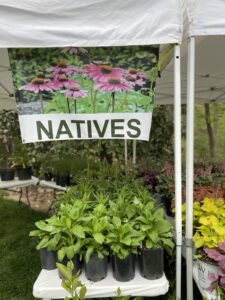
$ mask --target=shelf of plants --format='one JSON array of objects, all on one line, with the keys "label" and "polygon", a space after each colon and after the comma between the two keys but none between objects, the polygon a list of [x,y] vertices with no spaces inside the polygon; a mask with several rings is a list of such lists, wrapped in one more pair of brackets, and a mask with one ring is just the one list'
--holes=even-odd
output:
[{"label": "shelf of plants", "polygon": [[32,185],[37,185],[39,181],[39,179],[33,176],[31,177],[33,178],[26,180],[20,180],[17,178],[13,179],[15,180],[1,181],[0,179],[0,189],[5,189],[19,187],[24,187]]},{"label": "shelf of plants", "polygon": [[[120,282],[114,279],[112,275],[112,270],[109,268],[107,276],[102,280],[97,282],[93,282],[86,279],[84,272],[79,276],[81,283],[86,285],[87,291],[85,297],[89,298],[102,297],[116,297],[118,288],[120,288],[121,292],[121,296],[129,295],[136,296],[154,296],[166,294],[169,288],[169,284],[164,274],[162,277],[156,280],[149,280],[142,277],[138,269],[136,271],[134,279],[130,281],[126,282]],[[42,270],[33,287],[33,293],[34,297],[40,298],[55,299],[60,299],[70,295],[61,287],[61,279],[59,278],[57,269],[53,270]]]},{"label": "shelf of plants", "polygon": [[[87,297],[100,297],[115,296],[119,287],[123,295],[142,296],[155,296],[165,294],[168,290],[169,284],[164,274],[164,247],[173,248],[174,244],[172,240],[171,225],[164,217],[163,208],[157,208],[156,200],[152,198],[147,188],[143,186],[142,181],[126,177],[112,178],[108,176],[102,178],[100,174],[98,178],[83,176],[75,177],[77,185],[73,186],[64,193],[58,196],[53,205],[53,215],[49,218],[35,223],[37,230],[31,231],[30,236],[38,238],[37,250],[40,250],[42,270],[34,286],[34,296],[49,299],[54,298],[59,299],[65,296],[60,279],[68,273],[64,269],[69,261],[73,261],[73,277],[78,271],[84,269],[80,276],[81,283],[86,285],[87,291]],[[62,263],[57,266],[60,271],[58,275],[56,267],[57,261]]]},{"label": "shelf of plants", "polygon": [[56,184],[56,182],[52,181],[40,180],[39,185],[42,187],[51,188],[63,191],[66,191],[66,187],[61,186]]}]

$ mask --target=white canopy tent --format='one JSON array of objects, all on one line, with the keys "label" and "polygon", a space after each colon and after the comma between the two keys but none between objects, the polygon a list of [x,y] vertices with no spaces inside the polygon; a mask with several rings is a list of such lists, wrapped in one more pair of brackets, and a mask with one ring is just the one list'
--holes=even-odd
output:
[{"label": "white canopy tent", "polygon": [[[195,60],[200,59],[203,65],[212,65],[214,62],[214,57],[218,57],[218,49],[215,44],[209,44],[209,42],[212,37],[208,37],[204,40],[204,44],[208,42],[208,47],[211,47],[215,54],[214,56],[208,57],[208,60],[204,60],[203,54],[204,52],[197,54],[201,57],[195,57],[195,36],[225,35],[225,21],[224,17],[225,5],[225,1],[221,0],[216,0],[212,1],[208,0],[189,0],[187,3],[187,11],[189,28],[188,29],[188,49],[187,82],[187,121],[186,154],[186,220],[186,245],[187,267],[187,298],[191,300],[193,299],[193,285],[192,276],[193,272],[192,255],[193,220],[193,178],[194,144],[194,110],[195,88]],[[218,59],[220,66],[213,65],[215,74],[215,77],[222,81],[224,75],[223,56],[221,55]],[[211,86],[210,93],[220,93],[210,100],[218,100],[225,95],[223,87],[219,89],[215,86]],[[210,82],[211,78],[206,72],[205,76]],[[219,37],[213,39],[219,43]],[[197,77],[196,83],[198,83],[198,79]]]},{"label": "white canopy tent", "polygon": [[[42,0],[2,0],[0,4],[0,48],[21,47],[60,47],[73,46],[80,47],[140,45],[167,44],[174,44],[174,117],[175,145],[175,187],[176,209],[176,241],[177,245],[176,260],[176,299],[181,299],[181,249],[182,241],[181,216],[181,135],[180,62],[180,48],[177,44],[182,42],[182,13],[184,4],[184,0],[139,0],[141,1],[131,0],[123,1],[117,0],[113,1],[109,0],[82,0],[76,1],[70,0],[63,2],[56,0],[49,2]],[[0,54],[3,58],[3,62],[0,68],[2,70],[0,79],[3,84],[1,94],[11,96],[12,84],[8,82],[10,74],[7,69],[8,63],[5,51]],[[2,101],[7,101],[1,96]]]}]

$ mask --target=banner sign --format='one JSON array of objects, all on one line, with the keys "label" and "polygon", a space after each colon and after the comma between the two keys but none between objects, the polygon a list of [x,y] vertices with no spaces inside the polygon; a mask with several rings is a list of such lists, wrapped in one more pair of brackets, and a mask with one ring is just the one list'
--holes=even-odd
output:
[{"label": "banner sign", "polygon": [[20,126],[23,143],[58,140],[77,139],[130,139],[149,140],[153,107],[154,90],[157,73],[158,46],[132,46],[127,47],[115,47],[83,48],[68,47],[64,49],[56,48],[22,49],[8,49],[15,90]]}]

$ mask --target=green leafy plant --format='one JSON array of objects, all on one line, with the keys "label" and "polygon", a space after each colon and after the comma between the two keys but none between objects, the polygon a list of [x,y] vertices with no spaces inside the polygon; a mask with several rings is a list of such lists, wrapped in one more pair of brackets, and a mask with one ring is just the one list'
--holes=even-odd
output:
[{"label": "green leafy plant", "polygon": [[12,159],[15,165],[18,165],[23,167],[24,168],[32,165],[32,153],[30,153],[29,149],[27,146],[27,144],[22,144],[22,142],[20,138],[16,137],[13,140],[14,147],[14,151],[12,153]]},{"label": "green leafy plant", "polygon": [[142,238],[143,247],[149,249],[155,249],[163,247],[168,247],[173,249],[174,245],[172,239],[173,235],[171,232],[172,226],[168,221],[164,219],[164,212],[162,208],[155,211],[154,206],[151,202],[143,206],[140,214],[135,221],[138,227],[140,232],[142,233],[143,239]]},{"label": "green leafy plant", "polygon": [[[77,300],[83,300],[85,297],[87,290],[85,285],[81,283],[81,282],[79,279],[79,275],[80,271],[79,270],[75,276],[72,275],[73,268],[74,270],[74,266],[72,261],[67,262],[67,266],[65,266],[59,263],[56,263],[56,265],[59,270],[63,275],[63,276],[67,279],[62,281],[61,286],[70,294],[70,298],[69,299],[66,295],[64,299],[65,300],[70,300],[68,299]],[[79,293],[77,293],[77,288],[81,288],[79,290]]]},{"label": "green leafy plant", "polygon": [[114,216],[112,219],[112,221],[108,226],[108,233],[106,237],[106,243],[110,248],[113,254],[113,255],[117,255],[120,259],[124,259],[131,253],[137,253],[137,248],[140,244],[140,243],[143,238],[143,237],[142,233],[135,230],[134,228],[134,224],[131,222],[124,224],[123,225],[121,221],[118,217]]},{"label": "green leafy plant", "polygon": [[195,232],[193,239],[196,248],[204,247],[207,248],[217,248],[218,243],[225,241],[225,205],[223,200],[219,199],[215,200],[216,199],[205,198],[197,208],[198,210],[198,217],[196,221]]}]

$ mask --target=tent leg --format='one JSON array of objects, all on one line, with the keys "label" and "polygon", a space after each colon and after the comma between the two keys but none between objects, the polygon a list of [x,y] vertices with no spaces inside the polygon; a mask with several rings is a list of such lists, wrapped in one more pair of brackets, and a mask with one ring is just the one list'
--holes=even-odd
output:
[{"label": "tent leg", "polygon": [[133,165],[137,164],[136,163],[136,140],[133,140]]},{"label": "tent leg", "polygon": [[180,46],[175,44],[174,51],[174,137],[175,143],[174,148],[175,148],[174,152],[175,156],[175,207],[176,215],[175,213],[176,227],[176,300],[181,299],[181,258],[182,236],[182,210],[181,212],[182,206],[182,181],[181,158],[181,86],[180,63]]},{"label": "tent leg", "polygon": [[186,248],[187,270],[187,299],[193,300],[193,251],[192,243],[193,233],[193,180],[194,152],[194,88],[195,66],[195,38],[191,36],[188,42],[187,82],[187,115],[186,126],[187,130],[186,141]]}]

